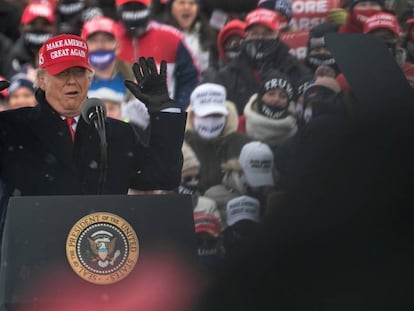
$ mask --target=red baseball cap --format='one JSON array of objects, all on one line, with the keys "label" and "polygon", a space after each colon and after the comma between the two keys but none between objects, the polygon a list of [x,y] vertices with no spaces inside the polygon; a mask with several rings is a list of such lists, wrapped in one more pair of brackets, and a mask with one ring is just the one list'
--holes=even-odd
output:
[{"label": "red baseball cap", "polygon": [[25,8],[22,14],[21,21],[21,25],[25,25],[31,22],[36,18],[42,18],[46,19],[49,23],[53,24],[55,20],[54,13],[52,7],[46,4],[40,3],[29,3]]},{"label": "red baseball cap", "polygon": [[209,234],[215,237],[217,237],[220,235],[221,229],[220,221],[214,214],[197,212],[199,213],[194,213],[195,232],[198,233],[204,232]]},{"label": "red baseball cap", "polygon": [[264,25],[265,26],[274,31],[278,31],[279,29],[279,21],[278,14],[274,11],[262,8],[260,8],[252,11],[247,15],[246,20],[246,29],[253,25],[258,24]]},{"label": "red baseball cap", "polygon": [[115,2],[117,7],[118,7],[124,4],[133,2],[140,3],[145,4],[143,5],[149,6],[151,4],[152,0],[116,0]]},{"label": "red baseball cap", "polygon": [[364,23],[364,28],[363,32],[368,33],[376,29],[386,29],[390,30],[396,34],[399,35],[400,33],[400,29],[399,24],[395,15],[387,13],[382,12],[369,17]]},{"label": "red baseball cap", "polygon": [[118,36],[118,28],[116,23],[113,19],[106,17],[102,16],[98,16],[89,20],[85,23],[83,25],[81,33],[81,37],[86,40],[89,36],[95,33],[99,32],[103,32],[108,33],[116,37]]},{"label": "red baseball cap", "polygon": [[88,47],[86,41],[77,35],[65,34],[59,35],[49,39],[43,44],[39,51],[39,68],[45,69],[50,75],[55,75],[71,67],[82,67],[92,72],[93,70],[89,63],[89,56]]}]

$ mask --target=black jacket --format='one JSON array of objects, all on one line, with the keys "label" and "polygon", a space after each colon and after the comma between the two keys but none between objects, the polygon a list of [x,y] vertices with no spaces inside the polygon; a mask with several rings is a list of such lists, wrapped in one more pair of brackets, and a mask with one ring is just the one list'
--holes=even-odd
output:
[{"label": "black jacket", "polygon": [[297,87],[299,83],[305,77],[313,75],[306,66],[289,53],[289,47],[284,43],[280,41],[278,47],[273,56],[266,65],[264,70],[257,75],[245,55],[241,52],[240,56],[229,63],[215,74],[208,77],[204,77],[204,82],[212,82],[220,84],[226,87],[227,93],[227,99],[236,104],[239,115],[243,115],[243,110],[248,101],[253,94],[257,93],[261,82],[261,78],[271,69],[276,69],[288,76],[293,84]]},{"label": "black jacket", "polygon": [[[69,130],[65,122],[47,102],[42,91],[38,91],[37,96],[39,103],[37,107],[11,110],[0,113],[0,176],[5,185],[5,196],[18,195],[70,195],[97,194],[100,163],[100,141],[97,131],[80,117],[76,131],[75,144],[71,140]],[[108,165],[106,182],[102,194],[126,194],[129,188],[146,190],[155,189],[172,189],[178,186],[180,182],[182,162],[181,148],[185,123],[185,114],[159,113],[151,115],[151,126],[150,143],[147,148],[139,142],[131,126],[124,122],[108,118],[105,123],[108,146],[107,151],[107,161]]]}]

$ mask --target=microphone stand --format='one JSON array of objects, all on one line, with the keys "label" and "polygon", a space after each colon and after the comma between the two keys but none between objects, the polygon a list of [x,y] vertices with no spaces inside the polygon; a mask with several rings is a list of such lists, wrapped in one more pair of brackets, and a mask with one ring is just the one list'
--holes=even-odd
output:
[{"label": "microphone stand", "polygon": [[104,113],[102,107],[96,106],[96,112],[97,118],[93,120],[94,125],[99,135],[100,139],[100,150],[101,158],[99,171],[98,186],[98,195],[103,193],[106,180],[107,170],[107,146],[106,133],[104,121]]}]

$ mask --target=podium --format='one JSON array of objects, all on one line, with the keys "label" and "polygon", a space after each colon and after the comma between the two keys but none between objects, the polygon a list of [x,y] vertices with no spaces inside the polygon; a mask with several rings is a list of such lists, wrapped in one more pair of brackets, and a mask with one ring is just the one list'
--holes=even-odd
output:
[{"label": "podium", "polygon": [[[148,269],[154,261],[160,263],[159,268],[171,264],[171,257],[184,265],[196,265],[197,260],[192,203],[189,195],[142,195],[58,196],[14,197],[10,199],[4,227],[0,273],[0,310],[58,310],[57,305],[71,306],[67,310],[86,310],[85,304],[95,301],[97,308],[105,305],[131,291],[131,295],[137,295],[141,276],[148,278]],[[154,275],[161,269],[155,269]]]}]

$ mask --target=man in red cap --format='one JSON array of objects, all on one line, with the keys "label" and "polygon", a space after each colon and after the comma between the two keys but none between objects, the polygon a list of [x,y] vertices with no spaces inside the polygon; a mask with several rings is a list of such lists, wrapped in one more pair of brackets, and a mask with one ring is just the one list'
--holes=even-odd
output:
[{"label": "man in red cap", "polygon": [[[103,120],[107,143],[106,179],[101,175],[102,169],[105,165],[100,153],[101,137],[93,125],[87,122],[83,108],[93,72],[89,62],[87,42],[78,36],[62,34],[47,40],[39,50],[39,67],[36,79],[37,88],[36,97],[39,104],[35,107],[18,109],[0,113],[0,177],[5,185],[4,199],[14,195],[76,195],[99,194],[127,194],[128,188],[133,188],[145,190],[158,189],[171,190],[179,186],[182,160],[181,150],[186,113],[168,113],[161,111],[173,105],[173,101],[169,97],[166,85],[166,64],[162,61],[159,73],[153,60],[141,58],[133,67],[137,82],[126,80],[125,84],[134,95],[145,103],[150,114],[150,142],[148,146],[144,146],[139,142],[131,125],[121,121],[108,118]],[[8,83],[1,81],[0,89],[4,89]]]},{"label": "man in red cap", "polygon": [[124,61],[131,64],[141,57],[153,57],[158,67],[163,59],[167,62],[168,72],[168,88],[172,98],[175,100],[175,106],[185,111],[189,103],[190,94],[199,82],[199,70],[189,49],[187,48],[182,34],[176,29],[170,26],[159,24],[151,20],[151,0],[116,0],[120,30],[119,35],[120,47],[119,58]]},{"label": "man in red cap", "polygon": [[396,61],[403,71],[410,85],[414,88],[414,66],[410,63],[406,61],[406,55],[405,51],[401,47],[401,43],[400,38],[401,30],[396,16],[392,14],[383,12],[380,12],[370,17],[365,21],[363,31],[366,34],[370,34],[375,36],[385,43],[394,57]]},{"label": "man in red cap", "polygon": [[124,80],[133,80],[134,78],[130,65],[118,58],[119,52],[118,29],[117,23],[112,19],[107,17],[99,16],[91,19],[84,23],[82,28],[81,37],[87,42],[89,50],[89,61],[94,71],[92,82],[88,92],[93,92],[101,88],[107,88],[117,93],[123,103],[133,98],[132,94],[128,92],[124,84]]},{"label": "man in red cap", "polygon": [[236,104],[239,115],[242,115],[244,107],[252,95],[256,93],[263,78],[269,70],[276,69],[288,76],[293,83],[294,87],[298,87],[299,81],[305,77],[311,75],[310,70],[296,58],[289,53],[289,47],[279,39],[279,20],[278,15],[275,11],[263,8],[259,8],[250,12],[246,18],[245,39],[239,56],[230,62],[212,78],[213,82],[224,85],[227,91],[228,99]]}]

